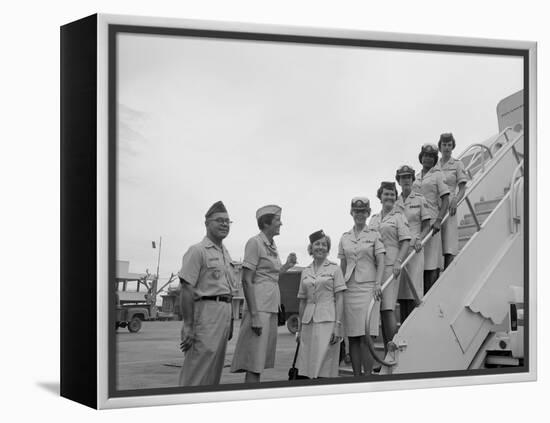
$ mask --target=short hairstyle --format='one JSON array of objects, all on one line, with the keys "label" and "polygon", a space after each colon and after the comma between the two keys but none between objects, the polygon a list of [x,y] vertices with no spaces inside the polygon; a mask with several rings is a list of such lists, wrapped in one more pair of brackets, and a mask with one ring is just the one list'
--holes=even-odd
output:
[{"label": "short hairstyle", "polygon": [[446,142],[451,141],[452,143],[452,149],[454,150],[456,146],[456,142],[452,133],[443,133],[445,134],[441,134],[440,138],[437,145],[440,152],[441,150],[441,146],[442,142]]},{"label": "short hairstyle", "polygon": [[[327,253],[330,252],[331,246],[331,240],[329,236],[325,234],[324,238],[326,239],[327,243]],[[312,256],[312,243],[310,243],[307,248],[307,251],[310,256]]]},{"label": "short hairstyle", "polygon": [[391,190],[395,192],[396,198],[398,195],[398,193],[395,182],[393,182],[383,181],[377,191],[377,198],[381,200],[381,195],[384,189],[389,190]]},{"label": "short hairstyle", "polygon": [[265,225],[271,225],[276,214],[267,214],[260,216],[257,220],[258,228],[261,230],[263,230]]}]

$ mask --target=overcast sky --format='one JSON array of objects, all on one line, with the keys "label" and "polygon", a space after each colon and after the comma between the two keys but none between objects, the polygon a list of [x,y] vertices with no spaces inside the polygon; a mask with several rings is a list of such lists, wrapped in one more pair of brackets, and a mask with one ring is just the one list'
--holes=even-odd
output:
[{"label": "overcast sky", "polygon": [[417,157],[422,143],[437,142],[440,132],[453,132],[457,141],[456,155],[472,142],[481,142],[498,132],[496,105],[503,98],[523,88],[523,65],[520,58],[499,56],[289,44],[124,34],[118,36],[118,182],[117,259],[130,260],[130,272],[156,271],[157,250],[151,248],[151,241],[162,236],[161,279],[178,270],[187,247],[200,241],[205,234],[204,213],[214,201],[223,200],[234,223],[225,243],[234,260],[241,260],[247,239],[256,234],[255,209],[266,204],[279,204],[283,209],[281,234],[276,240],[283,262],[290,251],[296,252],[300,266],[311,262],[306,250],[309,234],[321,228],[334,239],[330,257],[335,260],[339,237],[353,225],[349,210],[351,197],[359,195],[369,196],[374,213],[381,208],[375,192],[382,180],[394,180],[395,170],[402,163],[420,169]]}]

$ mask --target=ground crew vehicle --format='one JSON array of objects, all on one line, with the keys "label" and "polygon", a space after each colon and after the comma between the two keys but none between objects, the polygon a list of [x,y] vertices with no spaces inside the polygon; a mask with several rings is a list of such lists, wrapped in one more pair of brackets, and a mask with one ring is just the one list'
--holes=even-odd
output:
[{"label": "ground crew vehicle", "polygon": [[119,261],[117,263],[117,272],[115,284],[116,312],[116,317],[115,328],[126,328],[133,333],[137,332],[141,329],[142,321],[162,319],[167,319],[173,317],[159,311],[156,302],[157,295],[175,278],[172,274],[167,283],[159,290],[157,289],[158,279],[156,275],[152,275],[147,272],[142,274],[134,273],[129,272],[129,261]]},{"label": "ground crew vehicle", "polygon": [[138,332],[141,328],[143,320],[148,320],[150,316],[148,308],[144,307],[124,305],[124,306],[120,304],[120,302],[117,297],[116,316],[115,328],[117,329],[120,327],[124,328],[127,327],[129,331],[133,333]]}]

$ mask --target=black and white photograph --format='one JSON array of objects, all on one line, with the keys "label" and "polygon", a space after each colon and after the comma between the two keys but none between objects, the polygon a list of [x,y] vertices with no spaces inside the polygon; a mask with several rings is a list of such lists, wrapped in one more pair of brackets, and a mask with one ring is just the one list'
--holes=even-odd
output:
[{"label": "black and white photograph", "polygon": [[416,379],[525,373],[529,371],[527,245],[529,145],[525,138],[528,113],[527,55],[515,48],[451,46],[375,40],[175,29],[161,27],[119,26],[110,31],[110,82],[110,145],[115,172],[108,177],[116,195],[112,227],[116,228],[112,243],[116,264],[110,275],[110,385],[114,396],[252,389],[332,384],[336,386]]},{"label": "black and white photograph", "polygon": [[322,423],[405,421],[411,423],[525,422],[543,420],[550,375],[547,364],[548,230],[548,92],[550,30],[543,2],[503,0],[444,2],[429,0],[378,2],[350,0],[224,0],[29,2],[6,3],[3,26],[3,228],[3,416],[5,421],[148,422],[179,420],[187,422]]}]

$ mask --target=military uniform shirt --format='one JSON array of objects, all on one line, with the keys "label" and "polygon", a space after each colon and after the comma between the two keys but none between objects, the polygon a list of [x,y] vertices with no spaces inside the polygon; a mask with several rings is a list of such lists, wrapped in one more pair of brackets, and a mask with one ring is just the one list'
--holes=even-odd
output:
[{"label": "military uniform shirt", "polygon": [[468,181],[468,178],[464,168],[464,165],[462,161],[451,157],[448,162],[442,165],[440,160],[435,166],[440,169],[444,175],[444,181],[448,187],[452,196],[456,195],[456,189],[459,183],[463,183]]},{"label": "military uniform shirt", "polygon": [[302,318],[302,323],[309,323],[313,320],[314,323],[325,322],[332,322],[336,321],[335,305],[335,294],[346,289],[344,278],[340,266],[326,259],[315,274],[313,262],[302,271],[300,284],[298,292],[297,298],[306,300],[306,304]]},{"label": "military uniform shirt", "polygon": [[448,186],[444,183],[444,175],[440,168],[433,166],[422,178],[422,171],[418,173],[412,187],[412,190],[421,194],[424,196],[427,202],[432,219],[437,218],[441,205],[441,197],[450,193]]},{"label": "military uniform shirt", "polygon": [[349,231],[344,233],[340,240],[338,252],[338,258],[346,260],[347,265],[344,279],[347,283],[355,269],[355,279],[358,283],[376,281],[376,254],[385,253],[385,249],[379,233],[369,229],[366,225],[356,238],[353,228]]},{"label": "military uniform shirt", "polygon": [[245,252],[242,266],[255,272],[253,279],[255,290],[255,298],[258,311],[278,313],[280,301],[280,292],[278,283],[279,277],[279,271],[282,265],[279,256],[275,243],[270,243],[264,233],[260,232],[259,234],[249,239],[245,247]]},{"label": "military uniform shirt", "polygon": [[236,285],[234,279],[235,274],[231,258],[223,243],[221,248],[217,246],[206,236],[201,242],[190,247],[183,257],[181,270],[178,273],[179,278],[184,280],[193,287],[194,295],[195,299],[204,296],[226,295],[236,293]]},{"label": "military uniform shirt", "polygon": [[411,234],[405,216],[394,208],[382,218],[380,214],[374,214],[371,218],[369,224],[369,228],[380,233],[386,252],[385,261],[385,265],[393,265],[398,257],[399,251],[399,242],[411,239]]},{"label": "military uniform shirt", "polygon": [[404,201],[402,195],[399,196],[394,207],[404,215],[408,222],[411,235],[411,246],[421,234],[422,221],[430,220],[431,216],[428,205],[423,195],[415,192],[411,191],[408,197]]}]

